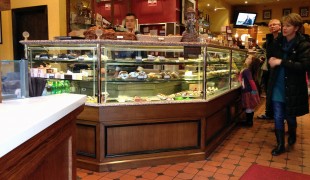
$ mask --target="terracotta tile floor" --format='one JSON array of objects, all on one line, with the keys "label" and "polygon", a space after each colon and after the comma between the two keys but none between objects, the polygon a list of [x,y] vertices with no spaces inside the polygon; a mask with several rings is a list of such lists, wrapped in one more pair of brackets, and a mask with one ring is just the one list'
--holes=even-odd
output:
[{"label": "terracotta tile floor", "polygon": [[[257,164],[306,174],[310,174],[310,114],[298,118],[297,141],[295,145],[280,156],[275,157],[271,156],[271,151],[275,144],[275,138],[273,130],[274,125],[272,121],[254,119],[254,126],[251,128],[247,128],[237,127],[223,142],[206,160],[200,161],[161,165],[153,167],[145,167],[134,169],[129,169],[111,172],[105,172],[99,173],[77,168],[77,180],[136,180],[181,180],[185,179],[204,180],[212,179],[228,180],[239,179],[252,164]],[[255,117],[256,117],[264,112],[264,101],[261,106],[255,111]]]}]

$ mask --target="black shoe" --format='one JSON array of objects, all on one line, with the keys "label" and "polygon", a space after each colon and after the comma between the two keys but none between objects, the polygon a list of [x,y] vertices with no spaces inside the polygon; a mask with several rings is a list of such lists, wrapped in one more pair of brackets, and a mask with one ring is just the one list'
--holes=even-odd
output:
[{"label": "black shoe", "polygon": [[295,144],[296,142],[296,127],[290,127],[289,125],[288,130],[288,135],[289,133],[288,140],[288,144],[291,145]]},{"label": "black shoe", "polygon": [[262,119],[269,120],[274,118],[268,116],[264,114],[256,117],[259,119]]},{"label": "black shoe", "polygon": [[240,122],[242,126],[248,127],[252,127],[253,125],[253,118],[254,112],[250,113],[246,113],[246,119],[247,120],[243,121]]},{"label": "black shoe", "polygon": [[241,126],[246,127],[252,127],[253,126],[253,122],[245,121],[241,121],[240,124]]}]

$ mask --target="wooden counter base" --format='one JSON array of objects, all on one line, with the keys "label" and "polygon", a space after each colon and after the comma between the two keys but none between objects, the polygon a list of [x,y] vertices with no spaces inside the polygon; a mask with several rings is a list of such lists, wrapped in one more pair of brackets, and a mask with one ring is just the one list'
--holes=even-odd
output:
[{"label": "wooden counter base", "polygon": [[204,160],[219,144],[232,129],[235,125],[239,116],[242,112],[240,97],[240,89],[235,89],[230,92],[208,102],[164,104],[142,105],[118,106],[106,106],[94,107],[86,106],[84,111],[78,116],[77,127],[77,165],[78,167],[95,171],[106,171],[162,164],[166,164],[189,161]]},{"label": "wooden counter base", "polygon": [[76,179],[76,169],[75,158],[76,158],[74,150],[76,145],[75,139],[76,131],[75,121],[78,114],[83,111],[84,105],[78,108],[55,123],[30,139],[7,154],[0,159],[0,179],[12,179],[16,180],[21,179],[35,179],[33,180],[42,179]]}]

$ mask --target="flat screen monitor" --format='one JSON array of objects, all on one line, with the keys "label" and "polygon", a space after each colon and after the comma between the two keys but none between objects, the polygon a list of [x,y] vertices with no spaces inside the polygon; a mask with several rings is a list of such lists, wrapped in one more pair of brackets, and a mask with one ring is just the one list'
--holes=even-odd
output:
[{"label": "flat screen monitor", "polygon": [[246,28],[249,27],[253,26],[255,22],[257,15],[257,13],[241,12],[240,11],[237,15],[237,16],[234,23],[234,27]]}]

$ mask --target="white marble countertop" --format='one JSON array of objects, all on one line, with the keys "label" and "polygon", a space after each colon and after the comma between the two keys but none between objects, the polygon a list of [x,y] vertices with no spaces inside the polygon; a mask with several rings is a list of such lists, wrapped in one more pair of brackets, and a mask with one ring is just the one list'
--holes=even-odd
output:
[{"label": "white marble countertop", "polygon": [[0,158],[9,152],[37,134],[54,123],[86,102],[86,95],[68,94],[59,94],[57,95],[45,96],[22,99],[12,100],[3,101],[0,105]]}]

